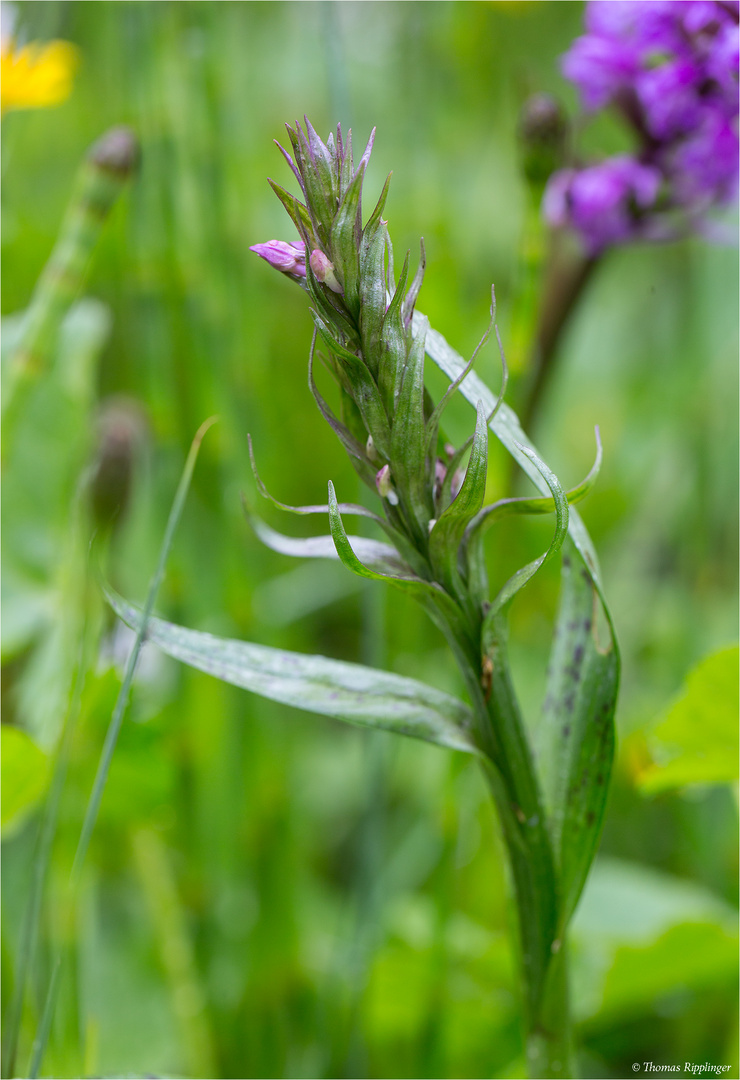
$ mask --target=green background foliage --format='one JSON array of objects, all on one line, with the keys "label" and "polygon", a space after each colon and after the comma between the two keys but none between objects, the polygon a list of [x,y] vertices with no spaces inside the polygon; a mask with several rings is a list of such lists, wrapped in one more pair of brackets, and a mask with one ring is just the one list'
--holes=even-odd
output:
[{"label": "green background foliage", "polygon": [[[107,126],[129,122],[143,142],[141,171],[112,214],[90,271],[89,300],[69,318],[54,373],[30,401],[4,481],[4,721],[28,732],[4,731],[3,1000],[9,1001],[43,787],[69,699],[85,611],[106,644],[88,666],[54,850],[41,940],[24,1013],[19,1068],[23,1069],[38,1020],[52,941],[65,950],[62,993],[43,1072],[51,1076],[153,1074],[248,1077],[474,1077],[523,1075],[503,850],[484,786],[472,758],[381,733],[365,732],[261,700],[145,648],[90,852],[76,924],[70,927],[61,900],[128,643],[83,577],[89,524],[80,508],[80,477],[95,455],[91,402],[125,394],[140,415],[131,503],[111,542],[106,573],[119,593],[142,602],[187,448],[200,422],[217,412],[222,422],[207,435],[157,606],[164,618],[215,634],[375,665],[465,696],[443,640],[408,598],[352,577],[336,562],[298,564],[262,548],[244,520],[240,491],[256,503],[246,440],[251,432],[262,478],[277,497],[291,504],[323,501],[331,478],[340,500],[359,500],[358,481],[308,393],[305,376],[310,327],[304,296],[247,250],[252,242],[294,237],[265,177],[291,186],[272,139],[305,111],[322,136],[341,118],[361,142],[379,128],[366,186],[371,195],[394,170],[386,211],[398,258],[424,238],[429,267],[418,305],[459,352],[469,356],[487,324],[492,280],[512,372],[511,403],[521,391],[525,192],[515,143],[517,111],[527,93],[548,88],[575,104],[556,62],[582,23],[577,3],[20,3],[19,26],[30,38],[64,37],[80,47],[81,65],[70,100],[53,110],[12,114],[3,125],[3,315],[23,309],[51,249],[82,153]],[[736,1076],[737,813],[726,687],[737,687],[736,628],[737,268],[735,251],[697,241],[614,251],[600,266],[562,343],[558,374],[534,439],[567,488],[592,464],[594,422],[600,427],[606,455],[598,485],[581,510],[597,547],[623,654],[618,761],[601,852],[573,927],[573,980],[584,1076],[623,1077],[634,1061],[730,1063]],[[558,569],[553,560],[516,599],[511,614],[515,679],[527,713],[537,716],[557,599]],[[550,543],[552,521],[510,520],[490,532],[491,578],[501,583]],[[280,531],[309,536],[319,519],[287,518],[262,502],[259,515]],[[586,133],[586,144],[608,152],[623,145],[619,126],[602,120]],[[473,412],[462,400],[448,410],[447,433],[458,444],[473,428]],[[505,454],[492,453],[488,501],[501,495],[508,479]],[[499,386],[498,357],[489,345],[477,367],[491,386]],[[445,380],[429,373],[437,397]]]}]

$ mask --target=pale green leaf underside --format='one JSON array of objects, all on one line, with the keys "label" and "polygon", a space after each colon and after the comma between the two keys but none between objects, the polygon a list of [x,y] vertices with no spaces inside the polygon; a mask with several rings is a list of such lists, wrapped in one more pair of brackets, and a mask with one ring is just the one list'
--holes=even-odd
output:
[{"label": "pale green leaf underside", "polygon": [[[178,626],[152,617],[147,626],[146,639],[177,660],[229,683],[290,706],[363,726],[386,730],[425,740],[441,746],[474,754],[478,752],[468,732],[472,723],[472,714],[464,702],[412,679],[354,664],[312,655],[306,655],[224,638]],[[141,623],[141,612],[107,589],[107,599],[121,619],[135,630]]]}]

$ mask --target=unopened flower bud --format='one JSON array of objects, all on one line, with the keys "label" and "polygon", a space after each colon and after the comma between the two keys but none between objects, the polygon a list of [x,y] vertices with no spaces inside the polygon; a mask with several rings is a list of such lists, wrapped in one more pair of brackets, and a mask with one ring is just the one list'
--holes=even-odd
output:
[{"label": "unopened flower bud", "polygon": [[563,164],[568,130],[565,115],[558,101],[549,94],[540,93],[532,96],[526,101],[520,115],[519,124],[519,134],[521,143],[524,173],[529,181],[534,184],[544,184],[552,173]]},{"label": "unopened flower bud", "polygon": [[101,136],[90,149],[88,155],[90,161],[99,168],[111,173],[123,179],[129,176],[137,167],[140,154],[139,142],[133,130],[126,126],[122,125],[112,128]]},{"label": "unopened flower bud", "polygon": [[390,467],[387,463],[376,473],[376,487],[380,496],[388,501],[393,507],[399,504],[398,496],[393,488]]},{"label": "unopened flower bud", "polygon": [[135,460],[144,442],[146,434],[146,422],[140,406],[135,401],[120,397],[105,401],[99,413],[97,425],[97,445],[90,480],[90,495],[94,519],[101,529],[121,522],[128,505],[134,470]]},{"label": "unopened flower bud", "polygon": [[297,278],[302,278],[306,276],[305,256],[305,245],[302,240],[287,242],[276,240],[272,240],[268,242],[254,245],[249,248],[264,259],[274,268],[281,272]]},{"label": "unopened flower bud", "polygon": [[377,451],[372,435],[369,435],[366,444],[365,450],[368,458],[374,464],[378,464],[381,459]]},{"label": "unopened flower bud", "polygon": [[441,458],[437,458],[435,464],[435,470],[434,489],[435,499],[441,493],[443,484],[447,474],[447,467]]},{"label": "unopened flower bud", "polygon": [[334,265],[320,249],[314,249],[311,253],[309,262],[312,270],[318,281],[323,283],[335,293],[342,293],[342,288],[337,279],[334,273]]}]

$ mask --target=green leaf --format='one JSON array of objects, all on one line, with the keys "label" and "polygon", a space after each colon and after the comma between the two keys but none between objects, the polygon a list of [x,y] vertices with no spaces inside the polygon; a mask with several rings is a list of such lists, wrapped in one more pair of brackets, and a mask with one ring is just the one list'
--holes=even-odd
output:
[{"label": "green leaf", "polygon": [[426,256],[423,238],[420,238],[420,258],[418,267],[408,291],[402,303],[403,320],[404,326],[408,327],[412,318],[417,298],[422,285],[426,266]]},{"label": "green leaf", "polygon": [[488,458],[486,413],[481,401],[477,407],[477,419],[474,439],[464,481],[455,499],[439,518],[432,529],[429,539],[430,560],[436,577],[449,591],[462,596],[466,591],[460,587],[460,576],[458,566],[459,548],[465,529],[481,508],[485,495]]},{"label": "green leaf", "polygon": [[375,470],[371,467],[364,450],[344,424],[339,421],[319,391],[313,375],[313,363],[317,331],[314,331],[309,354],[308,369],[308,381],[310,390],[322,415],[339,439],[348,455],[351,463],[363,480],[370,486],[374,488],[375,478]]},{"label": "green leaf", "polygon": [[644,793],[651,794],[692,784],[735,782],[738,778],[738,646],[722,650],[704,659],[688,673],[683,690],[649,734],[648,746],[654,762],[639,776],[638,785]]},{"label": "green leaf", "polygon": [[[387,226],[379,219],[376,223],[371,220],[365,228],[360,245],[360,328],[365,359],[373,375],[377,379],[382,351],[380,343],[383,321],[385,316],[387,291],[384,273],[385,252],[389,239]],[[384,192],[386,194],[389,177]]]},{"label": "green leaf", "polygon": [[332,223],[329,242],[332,259],[339,274],[345,301],[349,310],[356,319],[359,314],[359,257],[358,253],[361,237],[361,196],[365,170],[363,164],[357,171],[343,198]]},{"label": "green leaf", "polygon": [[315,153],[300,125],[296,124],[295,130],[289,130],[297,164],[303,178],[308,208],[316,227],[316,233],[322,245],[326,245],[328,240],[328,230],[336,208],[334,185],[330,160],[321,150]]},{"label": "green leaf", "polygon": [[[334,541],[331,535],[302,538],[292,537],[279,533],[262,521],[252,512],[247,509],[247,517],[257,537],[269,548],[278,553],[297,558],[339,559]],[[385,543],[359,536],[348,538],[355,553],[362,561],[379,573],[404,575],[410,572],[397,553],[396,549]]]},{"label": "green leaf", "polygon": [[[549,767],[545,794],[553,819],[554,847],[560,871],[562,896],[561,927],[567,922],[578,899],[596,848],[602,824],[614,743],[614,713],[619,677],[619,654],[610,614],[603,595],[596,555],[590,538],[575,508],[568,513],[569,565],[564,565],[563,590],[546,714],[540,734],[546,746],[539,754],[540,765]],[[489,427],[545,496],[555,496],[550,479],[541,469],[541,461],[513,411],[502,403]],[[427,353],[452,381],[465,369],[465,362],[436,331],[427,333]],[[493,395],[472,370],[459,385],[462,395],[472,403],[481,400],[489,411],[496,403]],[[596,629],[599,604],[605,618],[608,641],[601,645],[596,639]]]},{"label": "green leaf", "polygon": [[467,641],[472,647],[472,653],[476,655],[476,645],[470,641],[469,628],[461,610],[452,598],[436,583],[423,580],[410,573],[402,576],[380,574],[367,567],[358,559],[349,542],[339,511],[333,484],[329,482],[329,495],[330,528],[340,559],[346,567],[359,576],[385,582],[414,597],[423,606],[435,623],[442,631],[453,649],[459,652],[460,642]]},{"label": "green leaf", "polygon": [[[392,542],[396,550],[416,574],[423,577],[428,574],[428,566],[425,560],[413,546],[405,535],[397,529],[387,520],[362,505],[353,503],[342,503],[337,505],[340,513],[364,517],[372,521],[383,530]],[[250,435],[247,435],[253,474],[260,493],[275,506],[284,511],[299,515],[305,515],[322,513],[329,515],[329,504],[316,504],[295,507],[281,502],[271,495],[258,474]]]},{"label": "green leaf", "polygon": [[380,454],[387,458],[390,454],[390,427],[386,410],[377,386],[363,358],[352,353],[339,344],[322,318],[314,313],[314,320],[319,333],[344,373],[351,388],[352,394],[367,428]]},{"label": "green leaf", "polygon": [[[489,426],[496,436],[518,463],[544,496],[551,495],[546,481],[532,459],[525,454],[522,448],[527,447],[537,453],[536,449],[522,429],[517,416],[510,407],[502,402]],[[569,533],[580,553],[598,590],[607,620],[611,623],[609,612],[603,597],[597,558],[589,535],[576,511],[571,511],[569,518]],[[465,370],[466,364],[464,360],[437,331],[430,329],[427,334],[426,353],[452,381]],[[475,407],[480,399],[489,414],[496,406],[496,398],[475,372],[471,371],[463,380],[460,386],[460,393]],[[415,312],[412,326],[422,316]]]},{"label": "green leaf", "polygon": [[574,1011],[578,1019],[642,1016],[658,998],[674,995],[677,987],[697,989],[737,984],[737,911],[701,885],[639,864],[601,857],[594,864],[571,928],[574,965]]},{"label": "green leaf", "polygon": [[428,322],[424,320],[414,338],[406,365],[393,421],[390,459],[393,464],[393,476],[398,492],[414,526],[422,551],[428,535],[428,525],[432,515],[431,495],[428,486],[426,435],[424,413],[424,340]]},{"label": "green leaf", "polygon": [[[445,747],[475,754],[477,750],[468,732],[472,721],[470,710],[461,701],[414,680],[355,664],[314,656],[304,655],[239,641],[224,639],[152,618],[147,624],[147,639],[178,660],[224,681],[290,706],[364,726],[411,736]],[[141,612],[106,589],[108,601],[123,621],[136,630],[141,625]]]},{"label": "green leaf", "polygon": [[268,177],[268,182],[292,220],[300,236],[308,235],[309,244],[314,237],[314,225],[305,205],[279,184]]},{"label": "green leaf", "polygon": [[[554,497],[514,497],[500,500],[493,504],[482,509],[468,528],[467,542],[471,543],[478,533],[483,533],[492,525],[510,516],[522,514],[526,515],[547,514],[556,511],[557,503]],[[583,500],[591,491],[599,474],[602,458],[602,449],[598,427],[596,428],[597,454],[594,464],[582,482],[565,493],[569,507]]]},{"label": "green leaf", "polygon": [[26,818],[40,802],[46,790],[49,776],[49,759],[25,731],[3,723],[1,731],[2,803],[2,829],[4,838],[18,829]]},{"label": "green leaf", "polygon": [[[428,447],[430,455],[434,454],[437,444],[440,421],[445,409],[463,380],[472,369],[478,355],[488,339],[495,320],[496,307],[495,293],[492,287],[492,297],[489,324],[484,334],[475,349],[470,360],[451,382],[444,394],[432,411],[428,423]],[[450,463],[448,471],[450,478],[458,464],[457,460]],[[508,378],[502,351],[502,363],[504,363],[504,386]],[[464,446],[458,452],[461,456],[468,447]],[[424,317],[419,315],[416,322],[421,321]]]},{"label": "green leaf", "polygon": [[[407,252],[398,284],[383,319],[379,352],[378,387],[391,417],[394,413],[396,398],[399,390],[406,361],[407,342],[403,322],[402,301],[408,273],[409,256]],[[391,272],[392,250],[388,240],[389,273]],[[420,330],[422,325],[420,319],[415,330]]]},{"label": "green leaf", "polygon": [[[569,513],[567,499],[554,473],[528,447],[520,446],[521,451],[536,464],[552,493],[556,512],[556,529],[550,545],[545,553],[516,572],[504,585],[492,603],[486,618],[489,623],[497,616],[542,566],[559,551],[567,535]],[[482,597],[485,571],[483,563],[482,552],[475,552],[475,544],[473,544],[471,563],[478,579],[477,587]],[[484,621],[484,638],[486,624]]]},{"label": "green leaf", "polygon": [[614,717],[619,669],[617,653],[611,641],[603,645],[597,639],[598,598],[592,578],[575,546],[569,542],[563,550],[560,608],[556,626],[542,720],[538,734],[538,753],[555,852],[561,878],[562,910],[561,917],[563,929],[575,908],[597,847],[602,827],[614,752]]}]

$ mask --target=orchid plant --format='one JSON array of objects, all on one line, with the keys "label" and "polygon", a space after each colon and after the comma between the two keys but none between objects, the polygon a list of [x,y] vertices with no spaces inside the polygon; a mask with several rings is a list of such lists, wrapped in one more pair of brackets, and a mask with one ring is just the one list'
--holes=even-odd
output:
[{"label": "orchid plant", "polygon": [[[378,514],[359,504],[340,502],[330,481],[326,505],[289,507],[272,498],[254,471],[261,493],[286,512],[328,515],[330,534],[304,540],[279,534],[249,511],[256,534],[275,551],[306,558],[338,558],[351,573],[393,586],[417,600],[443,634],[460,669],[468,696],[465,702],[417,681],[358,665],[222,639],[152,618],[146,624],[146,638],[183,662],[269,698],[346,721],[423,739],[477,757],[494,801],[508,854],[517,914],[523,1014],[529,1072],[533,1077],[574,1076],[568,988],[567,931],[596,850],[604,816],[614,745],[614,713],[619,673],[618,651],[589,535],[572,504],[583,498],[596,480],[601,456],[597,433],[597,463],[583,482],[567,493],[527,438],[502,396],[505,384],[497,398],[472,371],[476,353],[467,364],[415,308],[426,265],[423,242],[418,268],[411,278],[408,254],[396,279],[390,235],[383,216],[390,176],[372,213],[363,222],[362,193],[374,135],[355,165],[350,132],[345,139],[340,128],[324,143],[307,120],[287,129],[293,155],[280,148],[301,191],[300,199],[270,180],[298,233],[297,239],[256,244],[253,250],[307,292],[314,329],[308,364],[309,385],[320,412],[338,437],[359,476],[379,501]],[[561,595],[537,744],[533,745],[518,704],[507,651],[507,612],[517,593],[559,552],[561,556]],[[490,592],[484,542],[490,527],[516,514],[552,514],[556,525],[547,551]],[[534,483],[537,494],[485,503],[489,437],[496,437]],[[476,409],[474,429],[462,446],[452,449],[441,434],[445,407],[458,392]],[[337,384],[342,409],[336,416],[317,386],[313,365],[318,354]],[[436,404],[423,382],[426,356],[451,380],[445,395]],[[346,517],[368,518],[385,536],[384,541],[346,534]],[[111,593],[111,602],[124,621],[141,630],[147,617]],[[495,324],[495,296],[488,333]]]}]

